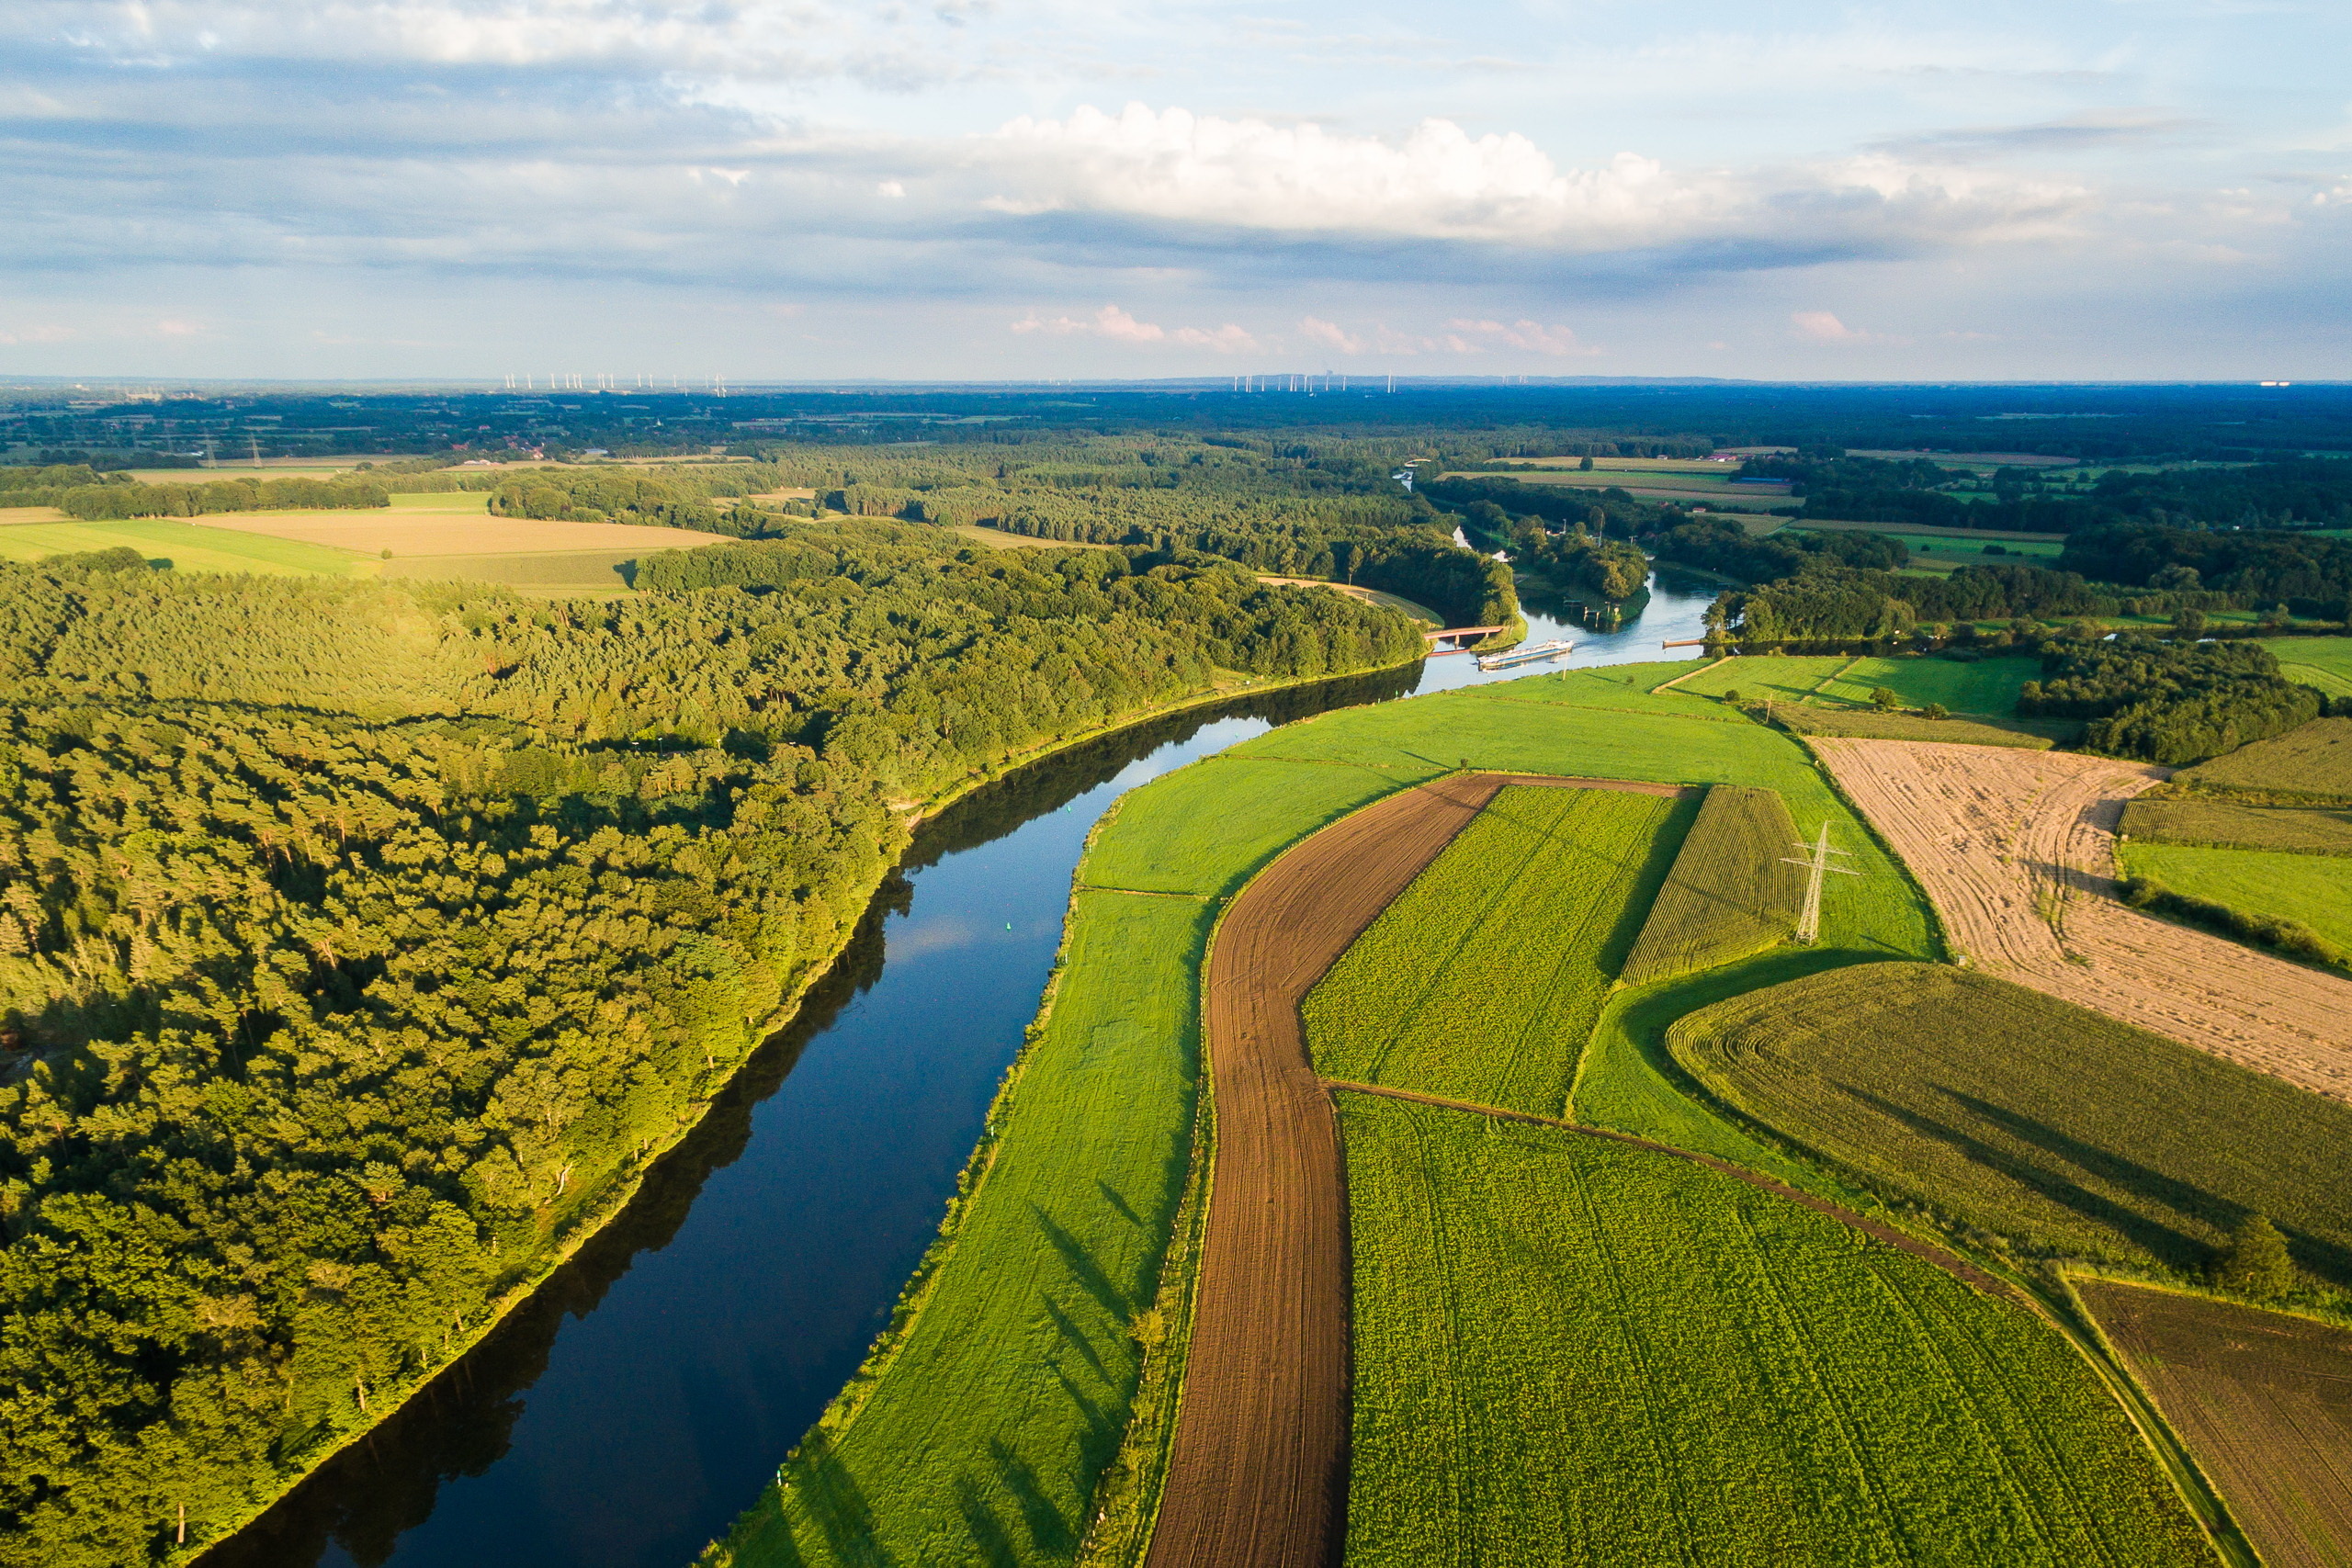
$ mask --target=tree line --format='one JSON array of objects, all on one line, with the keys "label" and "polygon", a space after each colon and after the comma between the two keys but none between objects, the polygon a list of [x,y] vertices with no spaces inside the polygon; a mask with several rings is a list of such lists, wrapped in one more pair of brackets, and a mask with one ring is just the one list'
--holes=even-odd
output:
[{"label": "tree line", "polygon": [[0,566],[0,1563],[119,1568],[207,1541],[441,1365],[572,1235],[607,1208],[754,1045],[758,1027],[836,951],[907,837],[908,808],[1026,749],[1206,690],[1226,670],[1309,676],[1410,660],[1420,641],[1408,620],[1323,590],[1269,587],[1227,561],[945,547],[933,528],[865,523],[650,558],[627,599],[540,603],[470,584],[177,576],[130,566]]}]

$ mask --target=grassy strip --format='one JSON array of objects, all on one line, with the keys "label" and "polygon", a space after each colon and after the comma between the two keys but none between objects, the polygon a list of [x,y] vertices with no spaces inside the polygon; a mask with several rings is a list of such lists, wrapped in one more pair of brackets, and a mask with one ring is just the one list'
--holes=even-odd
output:
[{"label": "grassy strip", "polygon": [[1783,802],[1775,791],[1721,784],[1711,787],[1622,973],[1626,984],[1637,985],[1720,965],[1786,940],[1794,933],[1799,888],[1797,870],[1788,860],[1799,835]]},{"label": "grassy strip", "polygon": [[1505,789],[1372,924],[1307,997],[1301,1011],[1313,1060],[1322,1075],[1549,1115],[1564,1106],[1577,1056],[1653,897],[1698,809],[1695,802],[1622,792],[1523,787]]},{"label": "grassy strip", "polygon": [[2131,907],[2202,928],[2299,962],[2352,973],[2352,861],[2343,857],[2239,850],[2133,844],[2121,847],[2118,856],[2127,873],[2121,897]]},{"label": "grassy strip", "polygon": [[1356,1404],[1348,1548],[1350,1564],[1660,1564],[1812,1562],[2185,1564],[2208,1561],[2197,1529],[2096,1376],[2039,1317],[1985,1299],[1920,1259],[1862,1237],[1834,1220],[1676,1157],[1447,1110],[1342,1095],[1356,1260]]},{"label": "grassy strip", "polygon": [[975,1551],[993,1560],[1068,1562],[1077,1551],[1099,1476],[1116,1450],[1143,1359],[1136,1336],[1153,1300],[1187,1176],[1198,1054],[1195,987],[1212,911],[1186,901],[1129,898],[1081,889],[1075,895],[1064,964],[1047,1010],[1010,1077],[1010,1098],[991,1118],[993,1144],[951,1217],[951,1243],[912,1289],[895,1333],[784,1466],[777,1483],[703,1561],[714,1564],[959,1561]]},{"label": "grassy strip", "polygon": [[[1883,739],[1919,740],[2050,750],[2058,742],[2055,735],[2003,724],[1996,725],[1959,718],[1937,720],[1908,713],[1886,713],[1862,708],[1826,710],[1787,704],[1774,707],[1773,718],[1795,733]],[[2043,729],[2057,729],[2059,726],[2044,724]]]},{"label": "grassy strip", "polygon": [[1214,1177],[1215,1109],[1209,1077],[1202,1077],[1187,1187],[1153,1305],[1138,1322],[1136,1338],[1144,1353],[1143,1371],[1132,1404],[1133,1413],[1114,1460],[1103,1474],[1096,1494],[1096,1513],[1078,1556],[1078,1568],[1139,1568],[1147,1554],[1164,1488],[1193,1325],[1198,1267]]},{"label": "grassy strip", "polygon": [[1940,1216],[1950,1232],[1998,1256],[2097,1260],[2186,1276],[2199,1274],[2238,1220],[2251,1210],[2275,1218],[2304,1269],[2336,1287],[2352,1285],[2352,1198],[2336,1173],[2352,1129],[2352,1108],[2020,987],[1936,964],[1883,964],[1838,969],[1733,998],[1682,1018],[1666,1036],[1675,1062],[1735,1109],[1891,1198]]}]

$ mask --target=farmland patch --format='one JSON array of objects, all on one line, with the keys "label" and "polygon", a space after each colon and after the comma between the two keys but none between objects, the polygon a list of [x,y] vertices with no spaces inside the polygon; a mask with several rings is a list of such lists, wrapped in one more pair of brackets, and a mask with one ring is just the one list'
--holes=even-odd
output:
[{"label": "farmland patch", "polygon": [[2301,1318],[2101,1280],[2076,1282],[2085,1305],[2214,1484],[2269,1568],[2336,1568],[2352,1560],[2352,1333]]},{"label": "farmland patch", "polygon": [[1324,1077],[1383,1085],[1549,1115],[1564,1106],[1577,1055],[1698,803],[1613,790],[1506,788],[1359,938],[1307,998],[1302,1012],[1316,1067]]},{"label": "farmland patch", "polygon": [[1965,1224],[2000,1234],[2032,1251],[2199,1271],[2245,1212],[2267,1213],[2287,1231],[2300,1265],[2335,1285],[2352,1284],[2352,1194],[2340,1179],[2342,1150],[2352,1144],[2352,1109],[2148,1032],[1999,980],[1939,965],[1876,964],[1840,969],[1731,998],[1687,1017],[1668,1032],[1675,1060],[1723,1099],[1763,1124],[1833,1160],[1881,1190],[1933,1205]]},{"label": "farmland patch", "polygon": [[1784,941],[1793,933],[1800,890],[1798,869],[1789,862],[1799,833],[1780,795],[1770,790],[1719,784],[1709,790],[1621,973],[1627,985],[1639,985],[1716,966]]},{"label": "farmland patch", "polygon": [[2352,804],[2352,716],[2314,719],[2283,734],[2253,743],[2176,774],[2166,793],[2210,792],[2254,796],[2306,797],[2313,804]]},{"label": "farmland patch", "polygon": [[1355,1404],[1347,1556],[1350,1566],[1872,1562],[2189,1564],[2210,1561],[2193,1527],[2122,1415],[2086,1365],[2041,1320],[1819,1213],[1691,1162],[1555,1130],[1364,1095],[1340,1094],[1354,1251]]},{"label": "farmland patch", "polygon": [[2132,841],[2315,854],[2352,854],[2352,810],[2255,807],[2201,798],[2150,798],[2143,795],[2125,806],[2119,831]]},{"label": "farmland patch", "polygon": [[2246,914],[2298,922],[2340,951],[2352,949],[2352,858],[2284,852],[2134,842],[2123,847],[2119,857],[2127,874],[2147,877],[2169,890]]},{"label": "farmland patch", "polygon": [[266,575],[347,577],[374,574],[376,564],[356,553],[294,540],[254,536],[211,525],[218,519],[209,518],[201,525],[164,518],[40,524],[0,527],[0,559],[31,563],[53,555],[131,547],[151,559],[169,559],[179,571],[261,573]]}]

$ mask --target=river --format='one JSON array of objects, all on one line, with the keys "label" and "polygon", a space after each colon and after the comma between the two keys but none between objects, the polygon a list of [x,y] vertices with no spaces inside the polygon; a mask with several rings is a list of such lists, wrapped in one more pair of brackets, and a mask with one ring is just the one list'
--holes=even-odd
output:
[{"label": "river", "polygon": [[1565,660],[1488,675],[1467,655],[1441,656],[1413,670],[1286,692],[1147,723],[1038,762],[965,799],[923,827],[842,957],[791,1025],[765,1043],[684,1142],[656,1166],[630,1206],[493,1334],[371,1435],[328,1463],[249,1529],[204,1556],[202,1568],[684,1568],[754,1496],[861,1359],[936,1227],[995,1089],[1036,1011],[1057,948],[1072,874],[1088,830],[1115,798],[1150,779],[1286,722],[1330,708],[1558,669],[1663,659],[1660,640],[1697,637],[1713,587],[1668,571],[1621,630],[1604,635],[1529,610],[1530,641],[1566,637],[1577,646]]}]

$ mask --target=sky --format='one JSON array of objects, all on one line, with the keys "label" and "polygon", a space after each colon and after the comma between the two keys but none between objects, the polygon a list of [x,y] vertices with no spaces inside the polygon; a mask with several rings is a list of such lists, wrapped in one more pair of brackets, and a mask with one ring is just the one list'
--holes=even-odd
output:
[{"label": "sky", "polygon": [[8,0],[0,8],[0,375],[378,378],[581,374],[695,379],[1150,378],[1281,374],[1734,377],[1775,379],[2319,379],[2352,377],[2352,10],[2343,0],[2002,0],[1840,6],[1766,0],[1527,0],[1525,4],[1159,0],[954,0],[845,6],[810,0]]}]

